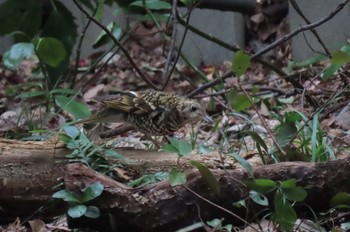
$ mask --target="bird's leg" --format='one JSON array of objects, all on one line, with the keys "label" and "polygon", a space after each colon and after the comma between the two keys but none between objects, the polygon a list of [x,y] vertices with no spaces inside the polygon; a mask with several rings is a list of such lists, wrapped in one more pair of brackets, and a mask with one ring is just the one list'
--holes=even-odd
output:
[{"label": "bird's leg", "polygon": [[161,143],[160,143],[154,139],[153,139],[151,135],[147,133],[143,134],[146,135],[144,137],[145,139],[150,141],[155,145],[157,149],[160,149],[161,147]]}]

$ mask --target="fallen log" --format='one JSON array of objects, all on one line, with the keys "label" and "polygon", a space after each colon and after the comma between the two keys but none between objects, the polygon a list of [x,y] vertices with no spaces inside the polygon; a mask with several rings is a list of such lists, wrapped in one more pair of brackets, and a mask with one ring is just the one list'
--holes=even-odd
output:
[{"label": "fallen log", "polygon": [[[101,196],[90,202],[101,210],[101,217],[95,220],[83,218],[71,221],[71,225],[83,225],[103,231],[108,231],[112,228],[117,228],[121,231],[172,231],[203,219],[224,218],[238,223],[242,222],[232,212],[244,219],[246,210],[234,208],[233,203],[248,196],[249,189],[240,183],[248,178],[246,172],[230,159],[220,157],[216,154],[211,156],[202,155],[195,155],[190,157],[206,164],[212,171],[219,181],[220,189],[219,197],[210,190],[203,181],[199,173],[191,167],[185,158],[183,166],[187,174],[187,181],[185,186],[172,187],[167,180],[141,188],[131,188],[104,175],[96,172],[79,163],[68,164],[65,158],[69,151],[62,144],[54,143],[23,142],[10,140],[0,140],[0,205],[3,210],[2,215],[9,217],[22,216],[29,216],[39,207],[51,199],[52,193],[58,190],[51,189],[62,180],[67,190],[78,191],[92,183],[99,182],[104,185],[104,190]],[[254,167],[254,174],[255,178],[264,178],[280,181],[295,178],[300,186],[313,186],[308,191],[308,197],[304,202],[315,210],[324,210],[329,208],[329,199],[339,191],[350,191],[350,157],[339,160],[320,163],[290,162]],[[140,152],[122,150],[121,154],[136,161],[126,165],[125,169],[131,172],[140,172],[141,175],[151,171],[167,170],[178,163],[176,154],[167,154],[156,152]],[[65,211],[67,207],[61,207],[59,211],[56,207],[46,210],[52,215],[57,215]],[[226,209],[226,211],[208,202],[212,202]]]}]

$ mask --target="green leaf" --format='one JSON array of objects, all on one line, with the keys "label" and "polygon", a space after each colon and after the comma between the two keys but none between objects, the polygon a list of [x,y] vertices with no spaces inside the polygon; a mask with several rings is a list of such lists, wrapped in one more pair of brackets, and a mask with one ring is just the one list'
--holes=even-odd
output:
[{"label": "green leaf", "polygon": [[283,148],[288,145],[292,142],[292,140],[297,132],[298,131],[296,126],[295,123],[283,123],[277,127],[276,138],[276,140],[280,147]]},{"label": "green leaf", "polygon": [[105,150],[105,155],[113,158],[125,161],[127,160],[127,158],[121,154],[114,150],[110,149],[106,151]]},{"label": "green leaf", "polygon": [[143,175],[143,176],[135,180],[129,182],[128,185],[128,186],[132,187],[143,186],[149,184],[155,183],[161,181],[169,179],[169,173],[165,172],[155,172],[157,173],[147,175]]},{"label": "green leaf", "polygon": [[191,163],[191,165],[195,166],[199,171],[205,183],[216,195],[220,195],[220,187],[219,183],[216,178],[213,174],[206,166],[201,163],[197,161],[192,160]]},{"label": "green leaf", "polygon": [[214,149],[202,143],[198,146],[198,153],[201,154],[207,154],[215,151]]},{"label": "green leaf", "polygon": [[95,18],[99,21],[101,21],[103,17],[103,16],[104,0],[98,0],[97,10],[96,13]]},{"label": "green leaf", "polygon": [[50,88],[52,89],[56,86],[58,81],[62,80],[62,76],[67,70],[69,66],[70,59],[77,36],[78,35],[77,26],[75,23],[75,19],[70,10],[68,10],[61,0],[50,0],[49,2],[47,14],[48,16],[47,20],[45,20],[43,25],[41,37],[51,37],[55,38],[60,41],[63,45],[65,49],[66,54],[65,58],[57,67],[46,66],[48,72]]},{"label": "green leaf", "polygon": [[244,74],[250,65],[250,56],[246,54],[241,50],[240,50],[235,53],[233,62],[232,67],[232,71],[237,75],[235,76],[239,77]]},{"label": "green leaf", "polygon": [[186,183],[186,177],[185,173],[182,172],[175,168],[173,168],[169,173],[169,179],[171,186],[173,186],[182,185]]},{"label": "green leaf", "polygon": [[59,136],[59,140],[66,144],[70,143],[72,140],[72,138],[65,134],[60,133]]},{"label": "green leaf", "polygon": [[193,5],[194,1],[195,0],[180,0],[180,2],[181,2],[187,7],[191,7]]},{"label": "green leaf", "polygon": [[234,203],[233,202],[233,206],[238,207],[236,208],[241,208],[242,207],[246,208],[246,201],[245,200],[242,200],[238,201]]},{"label": "green leaf", "polygon": [[5,51],[3,59],[4,65],[8,68],[13,69],[17,67],[24,59],[28,59],[31,58],[34,52],[34,45],[31,43],[26,43],[22,42],[24,43],[19,43],[12,45],[10,49],[6,52]]},{"label": "green leaf", "polygon": [[[104,45],[108,43],[111,39],[109,35],[103,30],[100,33],[93,44],[92,47],[95,49]],[[122,34],[122,30],[120,26],[113,22],[111,22],[107,27],[107,28],[113,35],[116,39],[118,39],[120,38]]]},{"label": "green leaf", "polygon": [[205,222],[211,227],[213,228],[217,228],[221,227],[221,220],[216,218],[210,221]]},{"label": "green leaf", "polygon": [[165,152],[174,153],[178,153],[178,150],[174,145],[170,144],[162,144],[161,150]]},{"label": "green leaf", "polygon": [[64,126],[63,129],[68,136],[72,139],[73,139],[80,135],[80,132],[78,128],[74,126]]},{"label": "green leaf", "polygon": [[266,196],[253,190],[252,189],[249,193],[250,198],[256,203],[263,206],[268,206],[269,204],[268,200]]},{"label": "green leaf", "polygon": [[192,152],[192,148],[191,144],[185,141],[180,140],[170,137],[168,139],[170,142],[170,144],[166,144],[162,146],[162,150],[168,152],[174,152],[178,153],[178,155],[183,157],[186,156]]},{"label": "green leaf", "polygon": [[286,181],[281,182],[281,186],[282,190],[291,189],[297,188],[296,187],[296,179],[292,178],[293,179],[284,180]]},{"label": "green leaf", "polygon": [[247,131],[243,132],[251,136],[254,141],[258,144],[267,152],[268,150],[268,148],[265,142],[261,137],[259,134],[254,131]]},{"label": "green leaf", "polygon": [[82,216],[86,213],[87,210],[87,206],[83,205],[74,205],[76,206],[71,206],[68,210],[68,215],[73,218],[78,218]]},{"label": "green leaf", "polygon": [[52,37],[49,37],[45,38],[40,38],[36,40],[36,49],[38,53],[39,58],[45,63],[51,66],[52,67],[57,67],[66,57],[66,52],[65,48],[61,42],[57,39]]},{"label": "green leaf", "polygon": [[242,111],[251,107],[252,105],[249,99],[246,95],[242,94],[240,94],[237,90],[233,90],[226,94],[226,96],[227,98],[231,107],[236,111],[238,112]]},{"label": "green leaf", "polygon": [[68,89],[64,89],[60,88],[58,89],[54,89],[50,91],[50,94],[54,95],[52,94],[68,95],[77,95],[77,91],[76,90]]},{"label": "green leaf", "polygon": [[290,180],[283,181],[281,184],[281,188],[282,192],[287,199],[293,201],[298,201],[298,202],[302,201],[306,198],[307,194],[306,190],[303,188],[299,186],[296,186],[296,180],[294,179],[288,179]]},{"label": "green leaf", "polygon": [[319,54],[318,54],[314,56],[309,59],[305,60],[306,61],[298,62],[294,63],[293,67],[306,67],[316,63],[323,60],[327,59],[327,57],[323,55]]},{"label": "green leaf", "polygon": [[167,2],[164,1],[154,0],[141,1],[143,0],[139,1],[135,1],[133,2],[128,6],[144,7],[144,3],[145,3],[145,7],[151,10],[167,10],[171,9],[171,4]]},{"label": "green leaf", "polygon": [[330,201],[330,205],[331,207],[335,207],[350,206],[350,194],[345,192],[341,192],[332,197]]},{"label": "green leaf", "polygon": [[63,96],[59,95],[55,97],[55,102],[61,109],[65,110],[71,114],[76,118],[74,119],[80,119],[85,118],[91,116],[91,113],[88,107],[84,104],[78,102],[73,99],[65,97],[66,96]]},{"label": "green leaf", "polygon": [[89,218],[98,218],[100,216],[100,212],[98,208],[95,206],[88,206],[86,211],[84,215],[85,216]]},{"label": "green leaf", "polygon": [[142,15],[137,17],[137,21],[143,22],[146,21],[153,21],[154,19],[159,22],[168,22],[170,17],[170,14],[161,14],[153,13],[153,17],[152,18],[149,14],[145,15]]},{"label": "green leaf", "polygon": [[243,167],[246,171],[249,177],[252,178],[254,177],[253,169],[252,168],[248,161],[247,161],[243,158],[237,154],[235,153],[229,153],[229,155],[236,159]]},{"label": "green leaf", "polygon": [[48,93],[44,91],[31,91],[29,92],[25,92],[18,95],[19,98],[24,99],[35,97],[42,96],[44,96]]},{"label": "green leaf", "polygon": [[306,190],[300,186],[297,187],[293,189],[283,189],[282,191],[285,196],[288,200],[300,202],[304,200],[306,198],[307,194]]},{"label": "green leaf", "polygon": [[[26,0],[24,3],[23,0],[9,0],[1,2],[3,3],[0,6],[0,20],[1,24],[0,31],[0,35],[5,35],[16,31],[20,31],[27,35],[30,38],[34,37],[38,32],[42,21],[43,10],[42,12],[43,5],[43,1],[31,0]],[[20,40],[23,41],[23,39]]]},{"label": "green leaf", "polygon": [[102,194],[104,187],[101,183],[97,182],[96,182],[87,187],[83,192],[83,197],[82,202],[87,202],[94,199]]},{"label": "green leaf", "polygon": [[337,64],[342,64],[350,62],[350,56],[346,53],[340,50],[335,50],[337,51],[333,51],[331,57],[332,55],[331,61],[332,63]]},{"label": "green leaf", "polygon": [[66,190],[61,190],[59,191],[54,193],[52,197],[55,198],[61,199],[65,201],[66,202],[81,203],[79,196],[73,192]]},{"label": "green leaf", "polygon": [[326,68],[322,75],[322,79],[324,80],[328,80],[331,76],[333,76],[338,69],[341,68],[342,65],[340,64],[332,64]]},{"label": "green leaf", "polygon": [[270,192],[276,188],[276,184],[273,180],[267,179],[256,179],[252,180],[248,180],[244,182],[249,188],[259,193],[263,193],[262,194]]},{"label": "green leaf", "polygon": [[300,122],[302,119],[302,117],[300,113],[295,111],[289,111],[285,113],[285,122],[287,123]]},{"label": "green leaf", "polygon": [[276,219],[276,220],[284,231],[292,231],[292,230],[297,219],[297,217],[296,213],[294,209],[288,200],[285,199],[282,194],[278,191],[277,191],[274,198],[274,215]]}]

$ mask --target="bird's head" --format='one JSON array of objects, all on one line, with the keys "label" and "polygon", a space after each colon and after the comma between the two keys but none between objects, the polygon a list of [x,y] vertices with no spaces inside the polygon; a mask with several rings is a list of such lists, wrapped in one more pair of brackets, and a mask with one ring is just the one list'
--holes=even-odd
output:
[{"label": "bird's head", "polygon": [[213,121],[209,115],[207,114],[205,109],[198,101],[191,99],[186,99],[183,103],[182,107],[181,108],[181,112],[184,118],[187,123],[195,123],[201,120],[204,120],[208,122],[212,123]]}]

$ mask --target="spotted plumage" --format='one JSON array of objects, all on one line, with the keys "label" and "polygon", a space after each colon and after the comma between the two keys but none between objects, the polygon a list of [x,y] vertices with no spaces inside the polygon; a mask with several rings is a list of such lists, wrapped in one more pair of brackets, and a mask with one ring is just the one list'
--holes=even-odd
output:
[{"label": "spotted plumage", "polygon": [[188,123],[195,123],[201,120],[211,120],[202,106],[195,100],[182,97],[170,92],[166,92],[149,90],[135,92],[131,91],[118,94],[100,97],[94,99],[102,104],[102,108],[99,113],[88,118],[80,120],[76,123],[99,122],[126,122],[130,124],[136,129],[148,135],[167,135],[176,131]]}]

